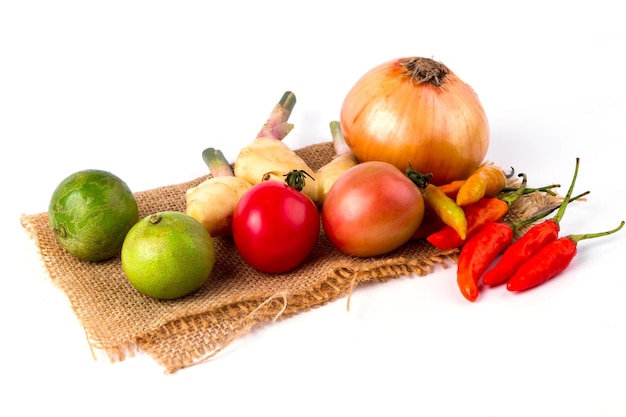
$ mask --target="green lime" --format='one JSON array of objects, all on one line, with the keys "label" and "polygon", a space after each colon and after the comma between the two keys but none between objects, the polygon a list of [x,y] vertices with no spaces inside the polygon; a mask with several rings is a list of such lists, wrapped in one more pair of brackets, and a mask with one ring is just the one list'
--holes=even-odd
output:
[{"label": "green lime", "polygon": [[140,292],[148,296],[159,299],[175,299],[189,294],[197,290],[208,280],[215,262],[215,251],[213,239],[201,223],[189,215],[181,212],[171,211],[164,211],[147,216],[135,224],[128,233],[121,250],[122,268],[130,283]]},{"label": "green lime", "polygon": [[75,172],[61,181],[52,194],[48,209],[49,223],[59,244],[70,253],[78,258],[88,261],[101,261],[119,254],[126,234],[139,219],[138,206],[133,194],[125,182],[113,174],[107,171],[91,169]]}]

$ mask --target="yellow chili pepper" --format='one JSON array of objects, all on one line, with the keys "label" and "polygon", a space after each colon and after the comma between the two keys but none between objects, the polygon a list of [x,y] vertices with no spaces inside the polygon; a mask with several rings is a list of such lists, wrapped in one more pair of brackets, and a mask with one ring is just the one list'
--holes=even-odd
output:
[{"label": "yellow chili pepper", "polygon": [[506,185],[507,177],[501,168],[491,163],[484,163],[468,177],[458,191],[456,198],[456,204],[462,207],[476,202],[485,197],[495,197]]},{"label": "yellow chili pepper", "polygon": [[467,228],[467,221],[463,209],[451,198],[447,196],[445,192],[438,187],[432,184],[427,180],[433,176],[430,174],[421,174],[410,167],[406,170],[406,174],[419,188],[423,196],[426,207],[437,215],[441,219],[443,223],[454,229],[464,240],[466,238]]}]

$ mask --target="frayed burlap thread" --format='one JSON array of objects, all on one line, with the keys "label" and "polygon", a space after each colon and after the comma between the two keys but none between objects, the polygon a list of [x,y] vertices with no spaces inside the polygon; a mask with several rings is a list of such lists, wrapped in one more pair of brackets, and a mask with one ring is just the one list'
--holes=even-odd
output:
[{"label": "frayed burlap thread", "polygon": [[[379,283],[405,276],[426,276],[438,266],[443,268],[457,261],[458,250],[439,250],[423,241],[410,242],[395,252],[379,258],[363,259],[348,257],[337,250],[322,233],[315,249],[303,265],[289,273],[274,275],[260,273],[247,265],[239,255],[230,237],[215,238],[217,260],[210,278],[202,288],[190,295],[176,300],[156,300],[138,293],[124,276],[119,256],[97,263],[81,261],[68,254],[56,243],[45,212],[21,216],[21,223],[33,239],[51,281],[65,293],[73,310],[83,327],[92,350],[105,352],[112,361],[121,361],[140,351],[147,353],[169,373],[212,359],[233,341],[255,328],[317,308],[346,296],[348,310],[353,292],[358,286]],[[142,217],[164,210],[185,211],[185,190],[202,182],[207,176],[187,182],[135,193]],[[509,216],[513,220],[524,218],[547,206],[558,204],[560,199],[536,192],[515,203]],[[333,158],[333,145],[329,142],[305,147],[296,151],[315,170]]]}]

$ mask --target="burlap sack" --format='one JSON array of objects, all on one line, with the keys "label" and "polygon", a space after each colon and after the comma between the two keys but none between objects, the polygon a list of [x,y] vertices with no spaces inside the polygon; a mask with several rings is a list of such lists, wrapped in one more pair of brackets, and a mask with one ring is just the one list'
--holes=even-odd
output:
[{"label": "burlap sack", "polygon": [[[160,301],[141,295],[129,284],[122,270],[119,256],[107,261],[98,263],[83,262],[68,254],[58,245],[48,224],[47,213],[22,215],[21,223],[33,238],[51,280],[66,294],[73,310],[83,326],[92,349],[104,351],[112,361],[120,361],[139,351],[147,352],[170,373],[207,360],[222,350],[233,340],[254,328],[276,320],[287,318],[349,295],[356,286],[366,283],[383,282],[403,276],[422,276],[432,272],[435,266],[456,262],[457,250],[438,250],[423,241],[410,242],[390,255],[373,259],[354,259],[339,253],[322,234],[318,244],[306,263],[292,272],[280,275],[263,274],[249,267],[238,255],[231,238],[215,238],[217,258],[214,270],[208,282],[197,292],[178,300]],[[160,211],[170,210],[183,211],[185,207],[185,191],[207,177],[203,177],[188,182],[135,193],[142,217]],[[516,220],[525,217],[546,206],[557,204],[557,199],[542,193],[533,193],[513,204],[509,219]],[[309,146],[296,151],[315,170],[333,157],[333,145],[329,142]]]}]

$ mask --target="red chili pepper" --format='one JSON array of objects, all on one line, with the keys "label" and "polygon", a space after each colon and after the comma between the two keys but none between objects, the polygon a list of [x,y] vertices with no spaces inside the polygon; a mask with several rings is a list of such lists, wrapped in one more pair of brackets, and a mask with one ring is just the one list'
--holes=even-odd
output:
[{"label": "red chili pepper", "polygon": [[457,268],[457,284],[463,296],[468,300],[474,302],[478,297],[479,291],[478,284],[482,275],[496,257],[509,245],[513,238],[513,233],[512,229],[508,224],[500,222],[494,222],[486,225],[469,239],[462,248],[459,256]]},{"label": "red chili pepper", "polygon": [[496,263],[494,267],[485,273],[483,280],[484,284],[492,286],[502,284],[512,277],[518,267],[530,257],[536,253],[544,246],[558,238],[560,227],[560,222],[562,219],[569,202],[589,193],[587,192],[582,194],[574,198],[571,198],[578,172],[579,164],[579,158],[577,158],[574,174],[568,191],[561,204],[557,213],[554,217],[543,222],[535,225],[531,228],[520,238],[513,243],[503,254],[500,260]]},{"label": "red chili pepper", "polygon": [[466,237],[464,240],[452,227],[445,226],[438,231],[428,236],[427,241],[439,249],[448,249],[457,248],[463,245],[470,237],[487,224],[500,221],[508,212],[511,204],[524,194],[526,189],[527,179],[525,174],[520,174],[523,180],[519,187],[513,194],[509,194],[499,197],[484,198],[463,208],[467,224]]},{"label": "red chili pepper", "polygon": [[[477,232],[462,246],[459,258],[457,270],[457,282],[462,293],[469,301],[475,301],[478,296],[478,282],[483,274],[501,252],[505,250],[511,243],[518,230],[528,224],[531,224],[548,215],[561,206],[557,206],[522,221],[508,223],[504,222],[496,222],[487,224]],[[582,196],[582,195],[572,198],[572,201]]]},{"label": "red chili pepper", "polygon": [[[520,238],[511,244],[504,252],[502,256],[495,266],[487,271],[483,277],[483,284],[493,286],[501,284],[505,282],[514,275],[515,271],[530,257],[536,253],[544,246],[558,238],[559,230],[559,221],[553,218],[551,218],[534,226],[530,229]],[[586,192],[569,199],[570,202],[590,193]],[[558,207],[562,208],[563,204]]]},{"label": "red chili pepper", "polygon": [[580,240],[605,236],[619,231],[624,225],[623,220],[617,228],[602,233],[571,235],[562,237],[549,243],[538,251],[535,255],[528,259],[518,268],[516,272],[507,283],[507,290],[514,292],[526,290],[535,287],[544,283],[557,275],[567,268],[577,253],[577,244]]},{"label": "red chili pepper", "polygon": [[424,213],[424,216],[422,222],[414,234],[410,239],[416,240],[421,239],[425,239],[431,234],[441,229],[445,224],[437,214],[432,211],[427,209]]}]

